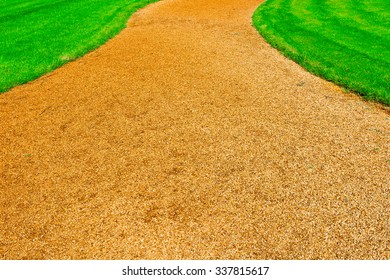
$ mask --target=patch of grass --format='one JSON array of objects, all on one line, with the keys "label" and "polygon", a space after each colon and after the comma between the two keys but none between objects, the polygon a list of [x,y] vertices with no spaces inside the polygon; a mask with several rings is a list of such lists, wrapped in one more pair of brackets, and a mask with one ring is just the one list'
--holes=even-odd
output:
[{"label": "patch of grass", "polygon": [[140,8],[158,0],[31,0],[1,0],[0,5],[0,92],[4,92],[15,86],[34,79],[76,58],[101,45],[118,33],[124,27],[130,15]]},{"label": "patch of grass", "polygon": [[274,47],[278,49],[284,54],[315,74],[360,94],[366,98],[390,105],[390,0],[363,0],[359,1],[345,0],[329,0],[325,1],[317,0],[268,0],[256,10],[253,16],[253,23],[263,37]]}]

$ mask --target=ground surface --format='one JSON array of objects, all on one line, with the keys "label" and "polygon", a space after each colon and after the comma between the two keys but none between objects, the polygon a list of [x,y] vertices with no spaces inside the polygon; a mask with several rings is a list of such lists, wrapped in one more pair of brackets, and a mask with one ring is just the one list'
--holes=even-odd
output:
[{"label": "ground surface", "polygon": [[390,106],[390,20],[390,0],[369,0],[351,1],[329,0],[325,1],[313,0],[301,0],[297,1],[285,0],[269,0],[256,10],[253,19],[254,25],[269,43],[313,73],[351,89],[370,99],[376,100]]},{"label": "ground surface", "polygon": [[14,87],[35,79],[73,60],[102,45],[124,28],[131,14],[140,8],[155,1],[155,0],[56,0],[1,0],[0,6],[0,94]]},{"label": "ground surface", "polygon": [[251,25],[251,17],[260,0],[165,0],[147,7],[132,18],[127,29],[100,49],[44,77],[0,96],[0,185],[0,257],[6,259],[113,259],[318,259],[389,259],[390,119],[389,113],[354,96],[343,94],[340,89],[308,73],[270,47]]}]

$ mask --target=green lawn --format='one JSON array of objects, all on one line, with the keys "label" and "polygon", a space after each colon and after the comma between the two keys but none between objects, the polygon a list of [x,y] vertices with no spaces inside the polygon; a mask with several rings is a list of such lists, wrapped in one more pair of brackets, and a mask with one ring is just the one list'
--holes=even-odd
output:
[{"label": "green lawn", "polygon": [[138,9],[157,0],[0,0],[0,92],[4,92],[15,86],[34,79],[62,65],[68,61],[72,60],[101,45],[124,28],[129,16]]},{"label": "green lawn", "polygon": [[300,64],[311,72],[356,92],[369,99],[378,101],[390,106],[390,0],[268,0],[258,8],[253,16],[253,23],[258,30],[269,43],[287,56]]}]

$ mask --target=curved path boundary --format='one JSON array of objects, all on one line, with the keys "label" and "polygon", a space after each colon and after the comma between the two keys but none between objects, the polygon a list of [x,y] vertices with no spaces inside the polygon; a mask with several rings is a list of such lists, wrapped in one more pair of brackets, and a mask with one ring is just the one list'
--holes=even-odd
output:
[{"label": "curved path boundary", "polygon": [[261,0],[166,0],[151,5],[133,16],[127,29],[99,49],[35,81],[0,96],[0,257],[4,259],[374,259],[389,259],[390,121],[388,113],[353,96],[343,94],[339,88],[308,73],[270,47],[251,25],[251,15]]}]

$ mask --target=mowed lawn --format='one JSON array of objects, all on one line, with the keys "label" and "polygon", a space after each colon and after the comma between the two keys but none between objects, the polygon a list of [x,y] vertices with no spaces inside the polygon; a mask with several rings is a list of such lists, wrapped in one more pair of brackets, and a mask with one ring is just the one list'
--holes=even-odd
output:
[{"label": "mowed lawn", "polygon": [[104,43],[123,29],[130,15],[138,9],[157,0],[0,0],[0,92],[4,92],[15,86],[34,79],[80,56]]},{"label": "mowed lawn", "polygon": [[253,24],[269,43],[313,73],[359,93],[369,99],[378,101],[390,106],[390,0],[300,0],[266,0],[256,11],[253,17]]}]

